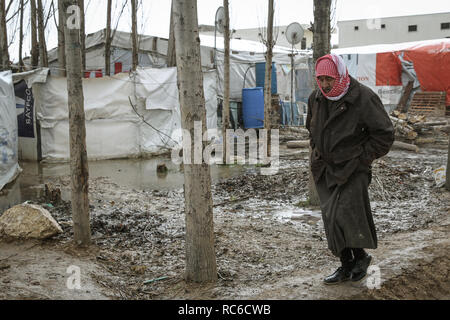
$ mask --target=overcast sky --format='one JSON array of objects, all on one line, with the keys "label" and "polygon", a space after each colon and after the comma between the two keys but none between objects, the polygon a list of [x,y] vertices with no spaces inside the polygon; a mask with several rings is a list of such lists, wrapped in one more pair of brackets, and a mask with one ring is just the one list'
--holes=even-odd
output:
[{"label": "overcast sky", "polygon": [[[368,19],[372,18],[433,13],[440,12],[450,12],[450,0],[337,0],[336,20]],[[142,4],[139,10],[138,23],[139,33],[163,37],[168,37],[169,30],[170,10],[171,0],[139,0]],[[229,0],[230,6],[230,28],[235,29],[261,27],[266,24],[267,8],[267,0]],[[275,25],[287,25],[292,22],[298,22],[302,24],[307,24],[313,20],[313,0],[275,0]],[[92,33],[106,27],[106,0],[85,0],[85,5],[87,9],[86,18],[86,33]],[[217,8],[223,5],[223,0],[198,0],[198,24],[214,25],[214,19]],[[124,31],[131,31],[130,8],[126,6],[117,29]],[[47,43],[49,49],[57,46],[57,37],[52,18],[49,22],[48,38]],[[112,0],[116,5],[113,9],[113,27],[117,19],[123,0]],[[10,49],[12,58],[17,60],[17,36]],[[29,56],[29,30],[25,40],[24,54]],[[49,6],[52,0],[42,0]],[[9,30],[18,29],[18,27],[10,25]],[[25,21],[29,22],[26,16]]]}]

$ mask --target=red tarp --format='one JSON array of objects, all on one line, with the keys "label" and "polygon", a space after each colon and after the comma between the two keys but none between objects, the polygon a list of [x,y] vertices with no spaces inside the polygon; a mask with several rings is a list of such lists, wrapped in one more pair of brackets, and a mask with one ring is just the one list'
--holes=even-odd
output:
[{"label": "red tarp", "polygon": [[450,41],[442,41],[435,44],[425,45],[417,45],[398,51],[377,53],[376,80],[376,86],[389,85],[401,85],[401,64],[398,57],[403,51],[405,60],[413,62],[415,70],[423,91],[446,91],[446,105],[450,106]]},{"label": "red tarp", "polygon": [[402,70],[401,63],[396,54],[391,52],[385,53],[377,53],[376,58],[376,86],[402,86],[401,76]]}]

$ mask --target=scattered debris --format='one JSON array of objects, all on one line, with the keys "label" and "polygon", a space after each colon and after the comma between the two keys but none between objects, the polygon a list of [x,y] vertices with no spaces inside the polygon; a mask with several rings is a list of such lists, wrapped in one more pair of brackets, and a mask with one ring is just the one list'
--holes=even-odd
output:
[{"label": "scattered debris", "polygon": [[438,168],[434,170],[433,169],[434,177],[436,182],[436,186],[440,188],[441,187],[445,185],[446,179],[446,167],[444,166],[442,166]]},{"label": "scattered debris", "polygon": [[287,147],[290,148],[308,148],[310,145],[310,141],[308,140],[292,140],[287,142]]},{"label": "scattered debris", "polygon": [[448,134],[447,130],[448,122],[446,118],[442,117],[427,119],[425,115],[421,115],[410,113],[402,113],[396,110],[391,113],[390,118],[394,126],[396,140],[399,141],[410,144],[419,145],[430,145],[439,144],[444,145],[448,143]]},{"label": "scattered debris", "polygon": [[44,187],[44,196],[47,200],[53,204],[57,204],[61,202],[62,198],[61,197],[61,192],[60,188],[50,183],[46,183]]},{"label": "scattered debris", "polygon": [[160,173],[164,173],[168,171],[168,169],[166,165],[167,164],[161,163],[163,164],[158,164],[157,167],[157,172]]},{"label": "scattered debris", "polygon": [[147,270],[147,266],[143,265],[137,265],[135,266],[131,266],[131,270],[136,274],[145,274],[145,273]]},{"label": "scattered debris", "polygon": [[144,284],[149,284],[154,282],[164,280],[169,278],[168,276],[164,276],[162,277],[156,278],[149,280],[144,281],[143,284],[146,285]]},{"label": "scattered debris", "polygon": [[413,151],[417,153],[418,151],[419,153],[419,147],[415,145],[402,142],[398,141],[394,141],[392,148],[395,149],[401,149]]}]

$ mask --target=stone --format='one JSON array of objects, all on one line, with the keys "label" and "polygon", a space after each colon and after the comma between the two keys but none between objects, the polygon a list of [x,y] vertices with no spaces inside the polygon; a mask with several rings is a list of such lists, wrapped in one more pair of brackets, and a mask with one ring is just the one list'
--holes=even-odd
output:
[{"label": "stone", "polygon": [[46,239],[63,232],[60,226],[47,210],[37,205],[24,203],[13,207],[4,212],[0,217],[0,237],[27,239]]}]

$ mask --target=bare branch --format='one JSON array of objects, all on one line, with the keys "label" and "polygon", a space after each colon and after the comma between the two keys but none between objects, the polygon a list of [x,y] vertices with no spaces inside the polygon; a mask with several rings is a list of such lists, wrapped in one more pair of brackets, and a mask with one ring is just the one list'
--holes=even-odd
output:
[{"label": "bare branch", "polygon": [[127,4],[128,0],[124,0],[123,5],[119,14],[118,19],[116,23],[116,25],[113,32],[111,36],[111,38],[110,42],[112,43],[113,40],[116,32],[117,30],[117,29],[121,16],[122,15]]},{"label": "bare branch", "polygon": [[[7,19],[6,23],[8,23],[16,16],[20,13],[20,5],[19,5],[17,10],[14,13],[9,19]],[[27,0],[25,4],[23,5],[26,5],[27,4],[29,0]],[[7,14],[6,12],[6,14],[5,17]],[[11,2],[10,3],[11,5]]]},{"label": "bare branch", "polygon": [[[47,29],[47,26],[48,22],[52,15],[54,16],[54,1],[52,0],[51,4],[49,8],[48,16],[47,17],[44,24],[44,29]],[[53,9],[53,15],[52,12],[52,7]]]},{"label": "bare branch", "polygon": [[8,13],[13,2],[13,0],[10,0],[10,1],[6,9],[6,11],[5,15],[6,17]]}]

